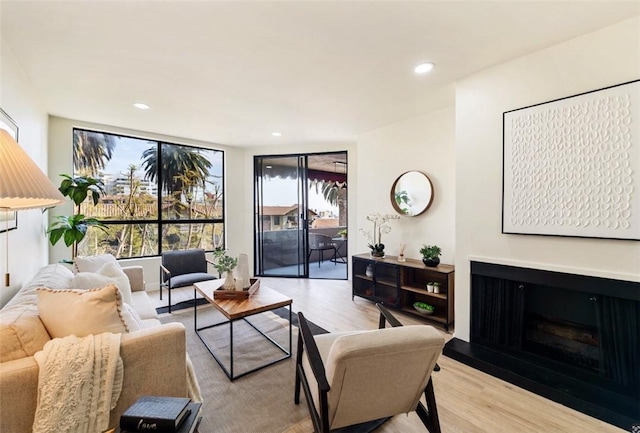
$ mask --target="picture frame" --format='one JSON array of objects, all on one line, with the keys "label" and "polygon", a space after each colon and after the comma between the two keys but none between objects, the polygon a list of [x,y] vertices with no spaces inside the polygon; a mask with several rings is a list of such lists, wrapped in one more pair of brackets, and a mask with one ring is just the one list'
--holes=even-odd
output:
[{"label": "picture frame", "polygon": [[[0,233],[2,233],[17,229],[17,212],[13,211],[8,211],[0,209]],[[19,129],[16,123],[4,110],[0,108],[0,129],[6,130],[18,143],[18,135]]]},{"label": "picture frame", "polygon": [[562,236],[640,241],[640,79],[518,109],[503,112],[502,234]]},{"label": "picture frame", "polygon": [[18,136],[19,129],[16,123],[1,107],[0,109],[0,129],[4,129],[9,132],[12,137],[19,143]]},{"label": "picture frame", "polygon": [[0,233],[2,233],[17,229],[17,211],[12,211],[0,210]]}]

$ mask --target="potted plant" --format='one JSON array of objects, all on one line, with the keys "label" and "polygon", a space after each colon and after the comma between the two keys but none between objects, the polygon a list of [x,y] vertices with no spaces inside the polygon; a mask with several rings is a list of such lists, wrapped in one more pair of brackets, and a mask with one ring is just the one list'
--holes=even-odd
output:
[{"label": "potted plant", "polygon": [[437,266],[440,262],[439,256],[441,255],[441,248],[435,245],[423,245],[420,251],[422,256],[422,260],[425,265],[429,267],[433,267]]},{"label": "potted plant", "polygon": [[437,282],[434,282],[433,285],[433,292],[436,293],[440,293],[440,291],[441,283]]},{"label": "potted plant", "polygon": [[377,213],[375,214],[370,214],[365,218],[373,223],[373,231],[364,230],[361,227],[360,232],[370,239],[370,243],[368,245],[372,257],[382,258],[386,257],[384,252],[385,246],[381,241],[381,235],[384,233],[390,233],[391,228],[388,224],[389,221],[395,219],[399,219],[399,216],[390,214],[386,214],[382,215]]},{"label": "potted plant", "polygon": [[213,266],[215,267],[219,274],[226,273],[225,277],[225,281],[222,287],[225,290],[235,290],[235,281],[233,275],[233,271],[238,263],[238,259],[227,255],[225,250],[218,249],[213,252],[214,257],[214,261]]},{"label": "potted plant", "polygon": [[429,293],[433,293],[434,291],[434,283],[432,282],[427,282],[426,287],[426,288]]},{"label": "potted plant", "polygon": [[47,231],[51,245],[55,245],[60,239],[64,239],[65,245],[72,248],[72,259],[76,258],[78,244],[83,240],[89,227],[96,227],[106,232],[107,228],[103,223],[94,218],[86,218],[80,211],[81,204],[90,196],[94,205],[97,205],[101,195],[104,193],[104,186],[102,181],[89,177],[80,176],[76,177],[72,177],[62,173],[63,180],[60,185],[59,190],[63,195],[68,197],[72,200],[76,207],[76,211],[74,215],[70,216],[55,216],[56,220]]},{"label": "potted plant", "polygon": [[419,313],[425,315],[429,315],[433,314],[434,310],[434,306],[433,305],[422,302],[415,302],[413,305],[414,309]]},{"label": "potted plant", "polygon": [[346,239],[347,237],[347,229],[343,229],[337,232],[337,236],[339,236],[343,238],[341,239]]}]

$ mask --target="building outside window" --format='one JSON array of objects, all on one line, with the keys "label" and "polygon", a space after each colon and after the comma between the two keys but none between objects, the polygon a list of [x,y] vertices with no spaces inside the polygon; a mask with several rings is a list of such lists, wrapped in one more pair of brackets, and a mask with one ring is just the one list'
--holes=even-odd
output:
[{"label": "building outside window", "polygon": [[80,210],[86,217],[94,217],[107,225],[107,233],[92,227],[79,247],[79,255],[89,255],[110,253],[118,258],[154,256],[168,250],[199,248],[210,250],[224,246],[224,211],[223,190],[224,180],[224,151],[130,137],[102,132],[74,129],[74,176],[90,176],[103,181],[106,191],[96,206],[89,200],[83,203]]}]

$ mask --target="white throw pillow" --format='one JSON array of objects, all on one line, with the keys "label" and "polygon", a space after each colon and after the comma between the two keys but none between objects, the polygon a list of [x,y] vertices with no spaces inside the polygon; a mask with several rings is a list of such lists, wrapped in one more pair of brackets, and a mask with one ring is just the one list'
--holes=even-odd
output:
[{"label": "white throw pillow", "polygon": [[118,263],[116,259],[113,255],[109,254],[105,254],[103,255],[90,256],[82,257],[76,257],[74,260],[74,270],[76,273],[83,272],[97,272],[104,264],[109,263]]},{"label": "white throw pillow", "polygon": [[129,327],[125,320],[123,312],[122,301],[119,290],[112,284],[99,289],[81,290],[57,290],[42,288],[37,288],[38,302],[38,311],[40,318],[51,338],[60,338],[70,335],[75,335],[79,337],[106,332],[119,333],[129,332]]},{"label": "white throw pillow", "polygon": [[127,276],[117,262],[110,262],[105,264],[95,272],[79,272],[73,277],[71,288],[75,290],[84,290],[104,287],[109,284],[115,285],[120,291],[124,302],[128,304],[132,304],[132,299],[130,282]]},{"label": "white throw pillow", "polygon": [[137,312],[130,304],[124,303],[123,306],[123,316],[129,330],[129,332],[134,332],[139,330],[143,328],[142,320]]}]

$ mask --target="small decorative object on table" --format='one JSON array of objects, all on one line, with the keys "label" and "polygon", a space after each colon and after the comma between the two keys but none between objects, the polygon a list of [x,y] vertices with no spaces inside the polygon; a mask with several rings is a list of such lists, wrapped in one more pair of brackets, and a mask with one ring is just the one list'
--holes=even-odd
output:
[{"label": "small decorative object on table", "polygon": [[142,396],[120,416],[120,425],[121,429],[129,431],[150,431],[148,430],[175,432],[190,412],[189,407],[190,399],[185,397]]},{"label": "small decorative object on table", "polygon": [[370,278],[374,277],[373,276],[373,265],[370,263],[369,263],[366,268],[365,273],[366,276]]},{"label": "small decorative object on table", "polygon": [[389,220],[399,219],[399,215],[386,214],[382,215],[378,213],[370,214],[365,218],[373,223],[373,231],[364,230],[361,227],[360,232],[371,240],[368,246],[370,250],[371,257],[380,258],[384,258],[385,254],[384,250],[385,246],[381,241],[381,235],[384,233],[390,233],[391,227],[387,224]]},{"label": "small decorative object on table", "polygon": [[404,253],[404,250],[406,246],[406,244],[400,244],[400,248],[397,260],[399,261],[397,262],[405,262],[406,260]]},{"label": "small decorative object on table", "polygon": [[214,265],[213,265],[220,274],[226,272],[225,281],[223,288],[230,291],[236,289],[235,285],[235,281],[233,275],[233,269],[238,265],[238,259],[227,255],[225,250],[221,249],[217,249],[213,252],[215,261]]},{"label": "small decorative object on table", "polygon": [[220,288],[213,291],[214,299],[232,299],[239,300],[248,299],[252,295],[253,295],[260,285],[260,280],[256,278],[250,278],[251,285],[248,289],[238,290],[233,289],[229,290],[223,286]]},{"label": "small decorative object on table", "polygon": [[440,262],[441,248],[435,245],[425,245],[419,250],[422,256],[422,260],[425,266],[432,267],[436,267]]},{"label": "small decorative object on table", "polygon": [[422,302],[415,302],[413,305],[414,309],[419,313],[425,315],[430,315],[434,313],[434,309],[433,305]]}]

